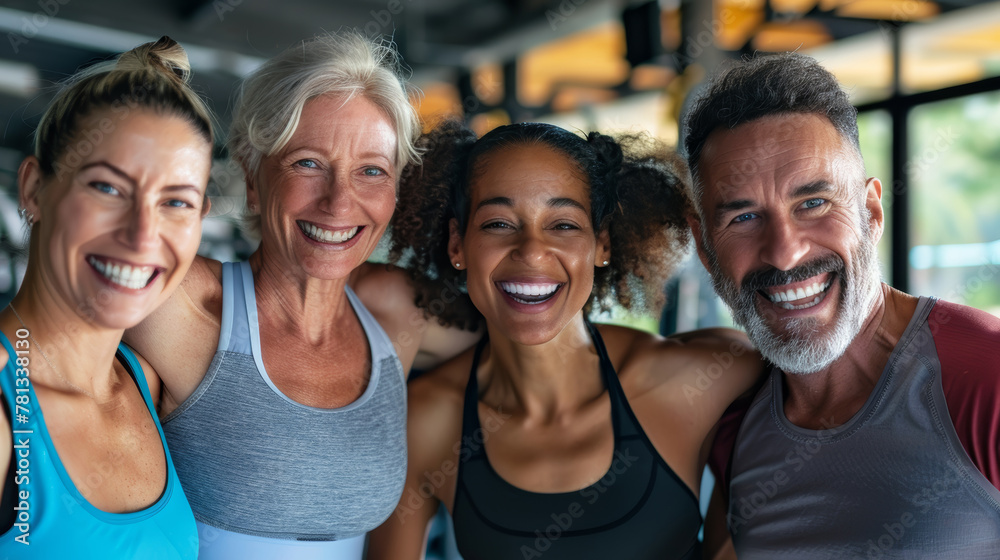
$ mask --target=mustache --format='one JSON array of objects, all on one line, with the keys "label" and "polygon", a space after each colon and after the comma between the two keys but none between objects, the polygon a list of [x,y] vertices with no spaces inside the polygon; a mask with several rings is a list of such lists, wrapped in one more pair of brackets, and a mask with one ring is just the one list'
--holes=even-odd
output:
[{"label": "mustache", "polygon": [[770,265],[751,272],[746,275],[741,283],[741,291],[746,294],[772,287],[802,281],[815,276],[829,272],[841,272],[845,266],[843,259],[834,254],[814,260],[786,271],[780,270]]}]

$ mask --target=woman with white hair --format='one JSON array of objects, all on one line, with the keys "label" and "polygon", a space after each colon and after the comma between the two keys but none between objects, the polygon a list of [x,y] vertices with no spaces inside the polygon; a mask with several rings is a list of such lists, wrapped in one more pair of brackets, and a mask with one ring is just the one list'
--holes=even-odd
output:
[{"label": "woman with white hair", "polygon": [[[442,327],[414,306],[406,278],[366,263],[393,215],[398,178],[404,166],[419,159],[413,141],[420,131],[391,48],[351,31],[309,40],[269,60],[244,82],[230,136],[231,153],[244,170],[247,187],[247,221],[260,234],[261,244],[245,263],[222,263],[199,257],[173,299],[125,337],[158,371],[163,381],[161,416],[179,474],[199,525],[202,558],[361,558],[365,535],[391,514],[400,495],[406,471],[405,376],[420,350],[447,356],[471,344],[471,337],[451,337],[434,347]],[[387,314],[372,316],[350,286],[368,292]]]}]

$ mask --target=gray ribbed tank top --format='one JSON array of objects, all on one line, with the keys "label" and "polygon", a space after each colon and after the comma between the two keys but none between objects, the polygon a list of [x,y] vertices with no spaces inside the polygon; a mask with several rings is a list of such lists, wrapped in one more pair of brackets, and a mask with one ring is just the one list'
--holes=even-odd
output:
[{"label": "gray ribbed tank top", "polygon": [[249,263],[224,263],[222,323],[218,349],[204,378],[193,394],[162,421],[176,469],[198,521],[233,532],[279,539],[326,541],[356,537],[378,526],[392,513],[402,492],[406,472],[405,383],[403,369],[386,334],[349,288],[345,288],[349,300],[362,325],[371,348],[372,368],[367,389],[357,401],[337,409],[314,408],[297,403],[280,392],[269,378],[262,362],[253,280]]},{"label": "gray ribbed tank top", "polygon": [[792,424],[784,415],[782,373],[774,371],[754,400],[742,424],[733,457],[729,523],[740,560],[882,558],[979,560],[1000,558],[1000,492],[977,469],[964,450],[948,414],[936,348],[927,319],[936,300],[921,297],[915,313],[866,403],[846,424],[826,430],[806,430]]}]

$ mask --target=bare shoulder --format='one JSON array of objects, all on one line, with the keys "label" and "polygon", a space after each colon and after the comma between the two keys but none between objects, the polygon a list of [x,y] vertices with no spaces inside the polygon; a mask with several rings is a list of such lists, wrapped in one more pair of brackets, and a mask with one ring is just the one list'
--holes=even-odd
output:
[{"label": "bare shoulder", "polygon": [[735,329],[721,328],[702,329],[664,337],[623,327],[603,325],[599,328],[608,348],[609,356],[615,364],[623,383],[627,383],[641,394],[665,384],[690,386],[711,385],[723,400],[731,401],[750,388],[762,373],[763,365],[759,354],[753,348],[745,334]]},{"label": "bare shoulder", "polygon": [[469,378],[473,351],[470,349],[436,368],[419,376],[408,384],[408,407],[411,418],[410,429],[429,434],[453,431],[456,426],[460,429],[464,406],[464,397]]},{"label": "bare shoulder", "polygon": [[477,341],[482,333],[463,330],[456,326],[445,326],[437,318],[431,317],[415,304],[415,290],[405,270],[391,265],[364,263],[352,273],[349,283],[364,305],[380,324],[390,338],[405,370],[412,368],[433,369],[466,350]]},{"label": "bare shoulder", "polygon": [[414,303],[414,290],[404,270],[391,265],[372,263],[364,263],[351,274],[349,284],[368,310],[381,321],[385,318],[396,317],[418,309]]},{"label": "bare shoulder", "polygon": [[[195,317],[212,320],[217,323],[221,321],[222,296],[221,273],[221,263],[201,257],[196,257],[181,284],[169,298],[137,326],[127,330],[123,340],[143,353],[151,341],[159,340],[162,336],[169,333],[178,334],[177,327]],[[180,332],[188,332],[181,328]]]},{"label": "bare shoulder", "polygon": [[221,263],[197,256],[182,283],[168,299],[138,325],[126,331],[123,340],[144,359],[143,366],[151,365],[150,370],[161,380],[165,399],[160,403],[167,412],[192,393],[206,372],[217,347],[222,319],[222,302]]},{"label": "bare shoulder", "polygon": [[[222,263],[213,259],[197,256],[193,262],[180,286],[178,291],[183,290],[183,295],[191,300],[205,312],[211,314],[221,314],[222,288]],[[175,293],[172,300],[179,294]]]}]

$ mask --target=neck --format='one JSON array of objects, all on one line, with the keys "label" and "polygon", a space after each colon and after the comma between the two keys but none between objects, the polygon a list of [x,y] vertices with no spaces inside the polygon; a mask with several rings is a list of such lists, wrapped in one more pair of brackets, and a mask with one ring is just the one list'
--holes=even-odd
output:
[{"label": "neck", "polygon": [[480,393],[486,403],[509,410],[518,410],[527,416],[537,418],[543,422],[550,422],[576,410],[602,395],[605,389],[600,373],[599,359],[580,312],[553,340],[537,345],[523,345],[508,338],[489,324],[489,353],[481,362],[481,369],[484,373]]},{"label": "neck", "polygon": [[[23,286],[7,308],[0,312],[0,324],[17,351],[18,330],[23,328],[30,333],[30,338],[26,336],[31,381],[36,387],[43,386],[66,392],[83,392],[99,402],[109,399],[120,381],[114,367],[115,354],[124,331],[100,327],[82,317],[48,290],[43,282],[32,281],[27,275]],[[9,356],[8,360],[15,360],[17,356]]]},{"label": "neck", "polygon": [[876,295],[871,311],[861,329],[841,357],[824,370],[806,375],[788,374],[782,375],[786,385],[785,412],[790,421],[803,427],[826,428],[840,425],[848,421],[864,404],[881,377],[890,355],[898,343],[915,311],[917,299],[883,284]]},{"label": "neck", "polygon": [[268,322],[280,328],[280,332],[292,332],[313,343],[319,343],[337,335],[345,321],[354,321],[354,315],[346,294],[347,278],[327,280],[313,278],[291,269],[274,258],[261,246],[249,259],[254,278],[259,320]]}]

